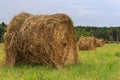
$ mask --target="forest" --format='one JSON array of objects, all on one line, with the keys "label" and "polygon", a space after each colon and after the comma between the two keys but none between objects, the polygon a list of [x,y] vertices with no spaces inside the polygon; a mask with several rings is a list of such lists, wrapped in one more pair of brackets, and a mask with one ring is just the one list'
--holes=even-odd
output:
[{"label": "forest", "polygon": [[79,36],[93,37],[99,38],[103,38],[106,42],[119,42],[120,40],[120,27],[101,27],[87,26],[76,26],[75,28],[76,32],[77,40],[81,37]]},{"label": "forest", "polygon": [[[109,27],[104,27],[90,26],[75,26],[75,30],[77,39],[78,41],[81,36],[90,37],[102,38],[107,42],[120,42],[120,27],[113,27],[115,26]],[[4,41],[3,37],[4,33],[6,30],[6,25],[3,21],[0,25],[0,42],[3,42]]]},{"label": "forest", "polygon": [[6,30],[6,25],[3,21],[0,25],[0,42],[3,42],[4,41],[3,36]]}]

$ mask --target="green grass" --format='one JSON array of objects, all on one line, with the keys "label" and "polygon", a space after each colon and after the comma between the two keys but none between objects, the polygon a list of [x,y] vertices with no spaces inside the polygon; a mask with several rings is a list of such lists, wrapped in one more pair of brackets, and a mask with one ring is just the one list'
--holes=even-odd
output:
[{"label": "green grass", "polygon": [[107,44],[103,47],[97,48],[96,50],[92,51],[79,51],[79,57],[81,58],[82,62],[81,64],[74,65],[63,67],[65,68],[59,69],[59,70],[48,67],[42,66],[36,65],[38,66],[26,65],[22,65],[14,67],[10,67],[4,68],[2,66],[2,61],[4,58],[4,56],[3,45],[0,45],[0,80],[120,80],[120,44]]}]

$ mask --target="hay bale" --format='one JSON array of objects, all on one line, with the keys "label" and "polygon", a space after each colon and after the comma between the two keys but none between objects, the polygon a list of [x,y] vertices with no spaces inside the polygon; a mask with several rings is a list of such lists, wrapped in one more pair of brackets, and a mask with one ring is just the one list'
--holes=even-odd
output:
[{"label": "hay bale", "polygon": [[96,39],[96,47],[103,47],[104,43],[105,45],[104,39]]},{"label": "hay bale", "polygon": [[94,37],[80,37],[79,41],[78,42],[78,48],[81,50],[94,50],[96,47],[96,42]]},{"label": "hay bale", "polygon": [[[15,34],[11,34],[11,38],[9,42],[7,39],[8,38],[7,35],[9,34],[6,34],[5,43],[6,47],[5,45],[7,51],[6,52],[6,56],[8,56],[8,53],[11,58],[6,57],[6,64],[9,65],[14,65],[19,63],[32,64],[38,64],[52,66],[58,68],[63,66],[72,64],[77,62],[76,44],[75,33],[75,32],[72,21],[71,20],[67,15],[63,14],[56,14],[52,15],[41,15],[31,16],[24,21],[24,22],[19,28],[18,34],[20,34],[16,37],[13,36],[17,36]],[[14,28],[11,23],[9,24],[12,26],[8,26]],[[12,31],[7,30],[7,33]],[[8,42],[10,44],[7,46]],[[15,23],[14,25],[16,25]],[[14,30],[13,32],[15,32]],[[9,48],[11,49],[8,49]]]},{"label": "hay bale", "polygon": [[32,16],[32,15],[28,13],[23,12],[21,13],[18,15],[17,15],[12,19],[7,27],[7,31],[4,35],[5,42],[4,40],[5,46],[5,56],[6,54],[5,59],[5,65],[13,65],[15,62],[15,58],[17,57],[13,57],[17,55],[18,52],[19,54],[20,48],[19,50],[19,46],[23,45],[21,44],[22,45],[16,43],[20,43],[21,40],[19,30],[20,32],[20,29],[23,24],[28,17]]}]

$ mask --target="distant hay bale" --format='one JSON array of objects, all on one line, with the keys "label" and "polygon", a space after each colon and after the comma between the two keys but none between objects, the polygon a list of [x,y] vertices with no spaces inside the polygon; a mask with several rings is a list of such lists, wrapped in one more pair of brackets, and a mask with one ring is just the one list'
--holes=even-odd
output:
[{"label": "distant hay bale", "polygon": [[94,37],[80,37],[79,41],[78,42],[78,48],[81,50],[94,50],[96,47],[96,42]]},{"label": "distant hay bale", "polygon": [[[63,14],[56,14],[52,15],[37,15],[35,16],[31,15],[30,14],[28,18],[24,18],[23,21],[19,21],[24,24],[17,26],[16,26],[17,24],[12,22],[14,19],[12,20],[8,27],[8,28],[11,27],[11,29],[8,29],[5,35],[5,42],[6,60],[6,65],[15,65],[19,63],[32,64],[38,64],[52,66],[58,68],[63,66],[72,64],[77,62],[76,41],[75,37],[75,32],[72,21],[67,15]],[[19,28],[17,32],[15,30],[13,25]],[[18,18],[19,16],[19,15],[15,17]],[[8,36],[9,34],[10,32],[10,37]]]},{"label": "distant hay bale", "polygon": [[104,39],[96,39],[96,47],[101,47],[105,44]]}]

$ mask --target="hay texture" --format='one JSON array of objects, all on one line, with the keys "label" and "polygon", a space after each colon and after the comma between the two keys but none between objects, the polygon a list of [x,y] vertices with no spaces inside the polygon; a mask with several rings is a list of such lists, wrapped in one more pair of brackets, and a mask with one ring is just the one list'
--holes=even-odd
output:
[{"label": "hay texture", "polygon": [[8,26],[7,27],[7,31],[4,35],[5,42],[4,40],[5,46],[5,65],[12,65],[16,63],[17,61],[16,62],[17,58],[17,56],[16,58],[17,54],[21,53],[20,52],[20,46],[22,46],[22,44],[20,44],[21,40],[20,36],[20,32],[19,32],[21,27],[25,21],[28,17],[29,17],[33,15],[24,12],[22,13],[21,13],[13,18],[10,22]]},{"label": "hay texture", "polygon": [[83,50],[94,50],[96,47],[96,41],[94,37],[80,37],[80,38],[77,44],[78,45],[78,49]]},{"label": "hay texture", "polygon": [[[33,15],[26,13],[21,13],[13,18],[10,23],[8,27],[7,31],[5,34],[5,42],[6,60],[6,65],[15,65],[19,63],[32,64],[39,64],[43,65],[52,66],[58,68],[63,66],[72,64],[77,62],[76,43],[76,39],[75,32],[72,21],[71,20],[67,15],[63,14],[45,15]],[[21,19],[23,20],[20,20]]]},{"label": "hay texture", "polygon": [[103,47],[105,43],[104,40],[105,39],[96,39],[96,47]]}]

